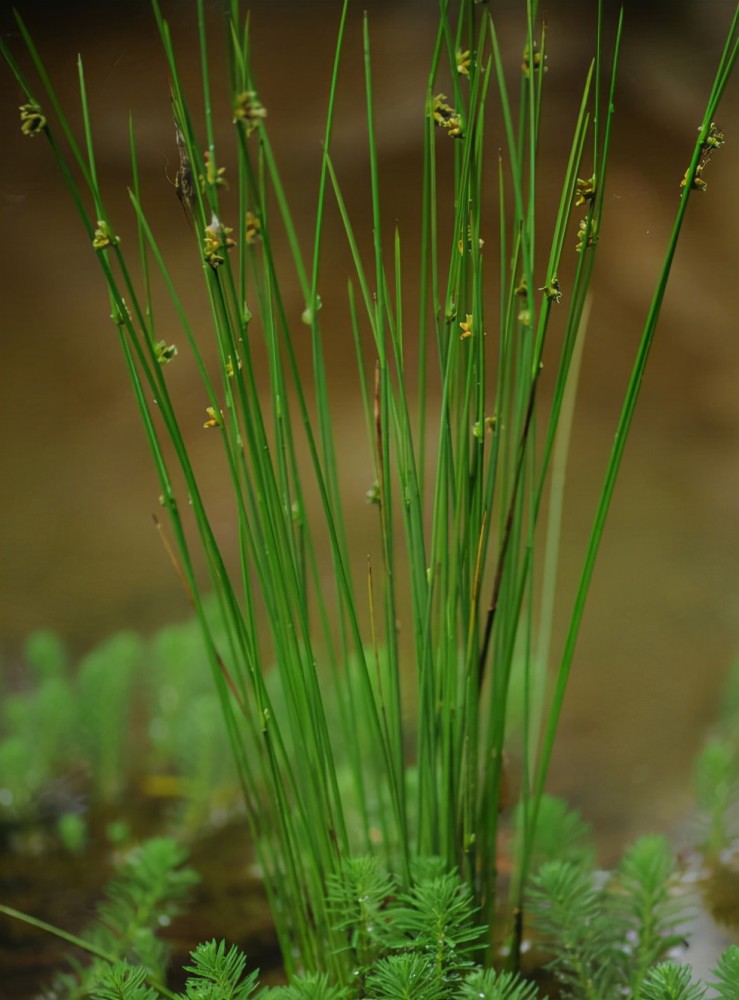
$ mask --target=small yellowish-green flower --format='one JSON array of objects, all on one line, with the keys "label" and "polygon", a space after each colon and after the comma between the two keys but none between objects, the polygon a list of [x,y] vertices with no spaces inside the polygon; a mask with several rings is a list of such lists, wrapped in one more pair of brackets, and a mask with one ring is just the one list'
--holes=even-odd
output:
[{"label": "small yellowish-green flower", "polygon": [[30,102],[19,107],[22,134],[31,138],[42,132],[46,125],[46,118],[42,111],[41,107],[35,102]]},{"label": "small yellowish-green flower", "polygon": [[307,305],[301,314],[301,321],[308,326],[312,326],[315,317],[318,311],[320,311],[322,307],[322,301],[320,296],[316,295],[313,306],[309,304]]},{"label": "small yellowish-green flower", "polygon": [[161,365],[169,364],[178,354],[178,350],[175,344],[167,345],[165,340],[160,340],[155,343],[154,347],[154,351],[157,362]]},{"label": "small yellowish-green flower", "polygon": [[462,341],[473,336],[473,316],[467,313],[465,321],[461,321],[459,325],[462,332],[460,338]]},{"label": "small yellowish-green flower", "polygon": [[576,182],[576,189],[575,206],[579,206],[592,201],[595,195],[595,177],[593,176],[587,180],[577,178]]},{"label": "small yellowish-green flower", "polygon": [[159,503],[162,507],[171,511],[177,511],[177,501],[171,489],[165,494],[160,494],[158,498]]},{"label": "small yellowish-green flower", "polygon": [[433,97],[431,111],[434,122],[437,126],[445,129],[450,137],[459,138],[463,137],[463,125],[461,117],[450,105],[446,103],[446,95],[441,93]]},{"label": "small yellowish-green flower", "polygon": [[[470,252],[472,248],[472,230],[471,226],[468,226],[467,231],[467,236],[466,240],[462,238],[459,239],[457,245],[458,251],[460,255],[464,255],[465,252]],[[484,239],[478,237],[478,249],[482,251],[484,244]]]},{"label": "small yellowish-green flower", "polygon": [[[703,163],[699,163],[696,169],[691,185],[691,189],[696,190],[705,191],[707,188],[707,182],[701,176],[704,164]],[[686,187],[688,178],[689,170],[688,170],[681,181],[680,188],[683,189]]]},{"label": "small yellowish-green flower", "polygon": [[471,54],[470,50],[456,50],[456,69],[459,74],[469,77],[469,70],[472,63]]},{"label": "small yellowish-green flower", "polygon": [[479,439],[482,439],[486,430],[491,434],[495,432],[497,417],[494,415],[492,416],[485,417],[483,422],[477,421],[474,424],[472,430],[473,436]]},{"label": "small yellowish-green flower", "polygon": [[542,53],[538,51],[536,42],[534,42],[533,49],[533,54],[527,44],[524,50],[521,67],[522,73],[526,76],[530,75],[531,69],[547,71],[545,63],[546,57],[542,58]]},{"label": "small yellowish-green flower", "polygon": [[95,232],[92,244],[95,249],[106,249],[113,245],[120,243],[120,238],[113,234],[108,224],[105,220],[97,220],[97,228]]},{"label": "small yellowish-green flower", "polygon": [[228,378],[233,378],[236,370],[241,370],[242,366],[241,360],[237,358],[236,365],[230,355],[229,355],[226,361],[225,368],[226,374]]},{"label": "small yellowish-green flower", "polygon": [[716,123],[711,122],[709,129],[709,133],[703,143],[704,147],[712,149],[718,149],[725,143],[725,137],[724,133],[720,131]]},{"label": "small yellowish-green flower", "polygon": [[114,304],[111,318],[117,326],[124,326],[126,323],[126,317],[131,323],[133,320],[132,315],[124,298],[121,298],[120,305],[116,303]]},{"label": "small yellowish-green flower", "polygon": [[253,245],[261,239],[261,220],[249,210],[246,214],[245,238],[247,245]]},{"label": "small yellowish-green flower", "polygon": [[205,191],[207,186],[211,186],[228,188],[228,184],[225,178],[226,167],[216,167],[214,163],[211,159],[209,151],[207,149],[204,153],[205,175],[201,174],[199,176],[201,191]]},{"label": "small yellowish-green flower", "polygon": [[561,301],[562,295],[558,278],[555,274],[549,283],[541,288],[539,290],[544,292],[548,300],[553,301],[558,304]]},{"label": "small yellowish-green flower", "polygon": [[[725,137],[713,121],[710,125],[708,134],[701,144],[701,155],[691,183],[691,188],[696,190],[705,191],[707,188],[707,183],[702,176],[702,172],[709,162],[714,151],[720,148],[725,143]],[[685,174],[680,184],[681,189],[686,188],[689,170]]]},{"label": "small yellowish-green flower", "polygon": [[528,289],[527,288],[526,278],[522,275],[518,284],[513,290],[513,294],[520,297],[526,297]]},{"label": "small yellowish-green flower", "polygon": [[375,481],[370,488],[366,492],[365,496],[367,504],[379,505],[381,502],[381,490],[379,482]]},{"label": "small yellowish-green flower", "polygon": [[244,91],[235,97],[233,109],[233,123],[244,122],[246,129],[247,135],[251,135],[263,119],[267,117],[267,110],[258,99],[255,91]]},{"label": "small yellowish-green flower", "polygon": [[205,409],[208,415],[208,419],[204,422],[203,427],[206,429],[217,427],[221,427],[223,424],[223,415],[221,411],[216,411],[215,407],[209,406]]},{"label": "small yellowish-green flower", "polygon": [[581,219],[578,225],[577,241],[576,246],[576,251],[580,253],[585,246],[590,247],[595,245],[598,241],[597,232],[597,228],[595,220],[591,220],[589,228],[587,219]]},{"label": "small yellowish-green flower", "polygon": [[236,243],[230,236],[232,229],[222,225],[214,212],[210,224],[205,228],[204,241],[204,256],[206,261],[214,270],[221,266],[225,260],[223,252],[235,247]]}]

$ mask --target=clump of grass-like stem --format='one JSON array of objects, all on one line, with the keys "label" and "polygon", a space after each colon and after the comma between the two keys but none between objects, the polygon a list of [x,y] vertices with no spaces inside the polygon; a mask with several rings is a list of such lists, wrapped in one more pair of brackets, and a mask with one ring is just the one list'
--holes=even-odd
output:
[{"label": "clump of grass-like stem", "polygon": [[[607,230],[605,195],[621,23],[608,43],[599,24],[594,61],[584,81],[552,227],[541,220],[537,174],[548,37],[538,25],[537,0],[526,0],[518,79],[508,80],[493,17],[483,5],[442,3],[425,98],[419,102],[421,220],[418,303],[409,309],[402,276],[409,238],[396,230],[390,242],[381,187],[368,19],[362,29],[373,249],[367,262],[343,194],[346,183],[332,157],[333,121],[348,3],[342,3],[328,102],[312,246],[302,249],[269,138],[269,120],[252,73],[249,32],[236,0],[227,5],[229,93],[212,93],[203,0],[197,0],[204,118],[194,121],[166,21],[153,3],[170,77],[178,152],[177,192],[192,222],[192,274],[202,276],[211,309],[215,364],[201,346],[143,206],[136,136],[131,124],[131,202],[138,229],[137,246],[125,247],[100,191],[83,65],[78,63],[85,139],[78,143],[24,24],[17,21],[39,77],[39,93],[2,47],[26,96],[23,131],[45,134],[79,211],[109,290],[112,315],[153,458],[178,569],[199,619],[243,786],[287,969],[329,973],[339,983],[349,974],[344,942],[326,902],[326,888],[352,855],[374,853],[409,893],[414,859],[433,855],[460,873],[486,925],[495,919],[500,815],[514,662],[521,661],[524,680],[520,822],[511,889],[512,910],[520,914],[539,808],[590,579],[687,203],[711,151],[724,140],[712,121],[737,52],[735,17],[685,179],[667,252],[625,398],[562,654],[550,650],[551,600],[542,600],[556,585],[556,560],[539,556],[558,547],[558,477],[550,477],[555,445],[563,449],[593,265]],[[322,245],[328,201],[337,204],[352,261],[347,310],[356,345],[358,389],[364,404],[379,558],[358,563],[346,524],[319,293],[332,278],[322,268]],[[185,428],[194,418],[170,393],[171,363],[193,365],[202,380],[205,431],[223,451],[234,506],[239,568],[230,571],[192,463]],[[216,645],[192,552],[193,529],[206,564],[224,640]],[[179,355],[158,327],[154,271],[180,322]],[[225,101],[232,107],[233,135],[216,135],[214,110]],[[275,261],[278,240],[289,246],[294,273],[286,277]],[[555,375],[552,396],[544,402],[538,386],[544,360]],[[300,287],[304,308],[297,316],[285,297],[289,281]],[[295,344],[310,337],[312,370],[299,365]],[[488,134],[493,112],[503,121],[503,152]],[[441,160],[451,161],[451,187],[442,184]],[[546,673],[554,662],[552,697],[544,699]],[[409,342],[417,344],[417,366],[409,362]],[[549,521],[541,524],[550,483]],[[438,406],[429,387],[439,383]]]}]

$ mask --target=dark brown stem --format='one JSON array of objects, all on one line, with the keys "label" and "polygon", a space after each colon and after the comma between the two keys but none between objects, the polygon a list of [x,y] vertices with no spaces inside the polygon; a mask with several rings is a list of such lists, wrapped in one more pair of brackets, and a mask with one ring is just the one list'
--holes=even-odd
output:
[{"label": "dark brown stem", "polygon": [[497,609],[511,536],[515,510],[521,485],[526,447],[534,411],[538,375],[538,371],[531,385],[529,399],[520,441],[512,493],[503,531],[503,535],[497,563],[490,602],[488,608],[478,664],[478,688],[482,687],[484,678],[492,631]]}]

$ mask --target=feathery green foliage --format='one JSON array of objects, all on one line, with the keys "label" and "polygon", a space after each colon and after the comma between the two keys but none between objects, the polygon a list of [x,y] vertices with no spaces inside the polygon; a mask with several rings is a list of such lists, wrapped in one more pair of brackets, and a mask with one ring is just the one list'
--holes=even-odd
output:
[{"label": "feathery green foliage", "polygon": [[625,968],[624,978],[633,995],[638,996],[648,970],[672,949],[684,943],[684,935],[679,932],[686,920],[685,907],[676,895],[678,888],[678,873],[672,852],[666,839],[658,836],[646,836],[636,841],[626,853],[613,875],[608,887],[612,897],[612,905],[609,909],[613,925],[631,946],[625,954]]},{"label": "feathery green foliage", "polygon": [[604,960],[606,950],[611,938],[608,918],[602,906],[603,898],[593,883],[593,872],[583,865],[558,861],[547,862],[533,877],[529,891],[529,904],[533,921],[553,953],[552,965],[557,976],[571,996],[594,999],[604,995],[613,984],[614,971]]},{"label": "feathery green foliage", "polygon": [[706,987],[691,981],[691,971],[688,966],[678,965],[672,962],[663,962],[651,970],[644,983],[640,994],[641,1000],[704,1000],[706,993]]},{"label": "feathery green foliage", "polygon": [[187,981],[185,994],[186,1000],[245,1000],[252,995],[258,985],[258,972],[252,972],[244,979],[246,958],[237,947],[232,946],[227,949],[224,942],[217,943],[213,940],[207,943],[200,944],[192,953],[192,965],[185,966],[185,970],[193,974]]},{"label": "feathery green foliage", "polygon": [[[475,923],[476,912],[460,876],[446,872],[440,859],[426,859],[414,869],[418,879],[415,893],[396,894],[396,883],[377,867],[375,858],[351,859],[343,881],[334,882],[327,905],[350,947],[352,960],[360,957],[366,964],[354,966],[343,983],[332,983],[326,973],[295,976],[289,986],[258,989],[258,971],[246,972],[246,957],[237,947],[210,941],[193,950],[185,992],[175,995],[162,984],[166,952],[153,937],[193,884],[192,873],[173,868],[184,856],[173,844],[155,840],[131,856],[107,892],[110,902],[99,909],[98,923],[82,940],[0,906],[0,910],[51,931],[95,957],[92,964],[58,979],[48,996],[63,1000],[82,1000],[86,996],[132,1000],[162,996],[175,1000],[245,1000],[254,994],[261,1000],[521,1000],[547,1000],[541,989],[517,973],[473,966],[463,953],[484,930]],[[679,941],[674,932],[688,916],[682,896],[674,891],[674,870],[660,838],[645,838],[628,851],[615,873],[597,875],[586,861],[545,863],[531,890],[534,933],[551,948],[562,991],[556,996],[576,1000],[628,997],[632,1000],[692,1000],[705,995],[708,985],[693,983],[689,967],[662,959]],[[739,980],[739,947],[730,947],[714,967],[710,986],[717,1000],[733,1000]],[[357,892],[369,895],[368,905],[354,896]]]},{"label": "feathery green foliage", "polygon": [[[535,872],[547,861],[556,860],[578,864],[592,862],[594,858],[594,848],[591,828],[577,811],[569,808],[564,800],[545,794],[540,800],[536,826],[533,834],[530,851],[530,869]],[[514,820],[514,827],[517,831],[526,818],[522,803],[517,808]]]},{"label": "feathery green foliage", "polygon": [[460,1000],[536,1000],[538,993],[535,984],[522,982],[518,975],[508,972],[497,972],[492,969],[471,972],[461,987],[457,995]]},{"label": "feathery green foliage", "polygon": [[553,957],[550,964],[570,997],[596,999],[621,992],[640,997],[650,969],[684,941],[683,928],[687,918],[685,905],[677,894],[678,880],[675,862],[665,837],[641,837],[626,853],[614,872],[606,878],[596,876],[591,862],[548,861],[532,878],[529,896],[533,923]]},{"label": "feathery green foliage", "polygon": [[388,957],[377,961],[366,981],[366,996],[375,1000],[442,1000],[449,996],[449,990],[434,972],[434,963],[432,958],[414,951]]},{"label": "feathery green foliage", "polygon": [[736,997],[739,986],[739,946],[732,945],[721,955],[712,973],[716,981],[711,984],[711,988],[716,992],[717,1000],[732,1000]]},{"label": "feathery green foliage", "polygon": [[98,981],[88,994],[94,1000],[157,1000],[159,994],[146,984],[147,975],[146,968],[133,966],[124,961],[120,961],[113,965],[100,967]]},{"label": "feathery green foliage", "polygon": [[348,990],[337,985],[330,984],[327,974],[308,974],[295,977],[289,986],[276,988],[267,991],[261,995],[265,1000],[347,1000],[350,995]]},{"label": "feathery green foliage", "polygon": [[75,972],[60,975],[52,988],[55,995],[70,1000],[87,995],[87,991],[98,984],[101,990],[110,990],[110,995],[145,1000],[152,979],[162,982],[168,960],[167,950],[157,935],[163,923],[179,913],[198,877],[193,870],[183,866],[187,853],[170,838],[156,838],[145,842],[128,856],[119,873],[106,888],[105,898],[98,908],[96,920],[82,937],[97,957],[89,967],[72,962]]},{"label": "feathery green foliage", "polygon": [[352,964],[359,970],[365,969],[380,956],[383,951],[391,946],[396,932],[386,914],[387,902],[397,893],[397,883],[383,870],[377,857],[372,855],[362,855],[345,859],[340,872],[331,875],[328,882],[328,910],[336,929],[346,933],[347,942],[346,946],[352,952]]}]

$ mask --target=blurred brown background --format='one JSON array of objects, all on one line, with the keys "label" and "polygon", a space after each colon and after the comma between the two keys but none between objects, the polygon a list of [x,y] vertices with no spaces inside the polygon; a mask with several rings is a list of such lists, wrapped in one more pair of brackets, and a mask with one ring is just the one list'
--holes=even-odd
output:
[{"label": "blurred brown background", "polygon": [[[738,489],[739,485],[739,190],[739,80],[734,80],[717,119],[728,141],[707,169],[708,192],[693,199],[603,544],[577,654],[552,783],[594,822],[603,844],[614,848],[639,831],[669,829],[690,808],[689,765],[716,710],[717,691],[737,649],[739,577]],[[2,281],[0,637],[4,665],[15,663],[24,636],[33,628],[50,625],[81,652],[111,631],[131,627],[150,630],[187,614],[187,605],[151,525],[158,491],[129,388],[98,267],[42,137],[30,142],[19,134],[17,108],[23,99],[6,71],[0,77]],[[643,324],[733,2],[627,4],[610,182],[568,485],[562,594],[572,594],[634,350]],[[134,237],[126,190],[129,181],[128,114],[133,113],[140,145],[145,204],[172,270],[185,286],[195,315],[207,319],[191,239],[171,185],[176,157],[166,73],[148,3],[63,4],[17,2],[67,107],[76,107],[76,55],[84,56],[103,189],[126,240]],[[352,9],[340,89],[334,153],[341,176],[356,208],[356,229],[369,233],[361,65],[361,9],[367,7],[371,26],[385,208],[404,227],[405,252],[412,254],[425,77],[434,34],[436,3],[366,0]],[[311,225],[338,0],[300,3],[264,0],[250,4],[257,81],[301,233]],[[546,3],[549,53],[541,175],[544,206],[557,196],[568,141],[594,36],[591,2]],[[372,477],[363,428],[354,406],[353,346],[339,306],[325,321],[339,387],[337,422],[344,474],[358,479],[357,532],[361,540],[369,517],[360,500]],[[194,2],[163,3],[193,93],[198,92]],[[327,237],[323,290],[341,301],[350,264],[338,225]],[[513,67],[521,60],[521,2],[490,3]],[[193,398],[195,452],[212,447],[200,430],[204,403],[199,393]],[[2,7],[2,33],[20,59],[21,44],[7,7]],[[219,7],[208,4],[210,30],[218,32]],[[568,605],[562,601],[560,637]]]}]

